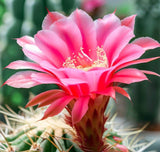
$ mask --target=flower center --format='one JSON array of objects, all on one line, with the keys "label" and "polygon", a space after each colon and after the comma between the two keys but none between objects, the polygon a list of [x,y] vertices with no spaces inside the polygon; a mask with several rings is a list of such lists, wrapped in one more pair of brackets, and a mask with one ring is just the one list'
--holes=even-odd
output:
[{"label": "flower center", "polygon": [[86,53],[85,54],[82,47],[79,52],[75,55],[73,52],[72,56],[67,58],[63,64],[63,67],[70,68],[74,68],[81,69],[85,71],[87,71],[93,68],[98,67],[103,67],[108,68],[108,61],[105,51],[104,52],[103,48],[97,47],[96,52],[96,59],[94,60],[89,57]]}]

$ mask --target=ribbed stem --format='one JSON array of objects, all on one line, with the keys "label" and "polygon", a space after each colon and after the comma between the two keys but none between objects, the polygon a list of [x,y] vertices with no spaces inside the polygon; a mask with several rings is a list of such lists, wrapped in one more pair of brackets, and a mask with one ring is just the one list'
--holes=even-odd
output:
[{"label": "ribbed stem", "polygon": [[[76,132],[76,137],[75,135],[74,140],[84,152],[103,152],[103,151],[107,152],[107,144],[106,146],[103,138],[103,134],[106,129],[105,127],[105,123],[108,117],[106,116],[105,115],[105,111],[109,101],[109,97],[101,96],[99,96],[94,99],[90,99],[89,103],[89,107],[87,112],[80,122],[77,123],[72,126]],[[71,105],[70,105],[69,109],[73,106]],[[72,125],[71,122],[68,124]],[[68,121],[68,118],[67,119]]]}]

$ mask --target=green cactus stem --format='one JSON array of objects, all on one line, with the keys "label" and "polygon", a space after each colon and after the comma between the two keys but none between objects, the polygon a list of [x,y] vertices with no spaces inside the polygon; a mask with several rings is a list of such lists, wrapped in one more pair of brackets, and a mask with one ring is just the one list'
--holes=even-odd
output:
[{"label": "green cactus stem", "polygon": [[[86,134],[88,139],[90,139],[90,134],[94,139],[98,139],[95,132],[91,134],[91,130],[88,130],[95,128],[98,134],[102,134],[104,132],[103,137],[103,144],[107,144],[107,151],[112,152],[124,152],[116,147],[118,145],[123,146],[125,142],[125,146],[131,151],[135,152],[133,151],[139,152],[151,145],[154,141],[149,142],[151,143],[139,143],[137,136],[146,126],[139,130],[132,130],[132,133],[129,128],[128,130],[125,128],[120,128],[121,125],[115,126],[115,116],[111,117],[107,117],[108,115],[107,113],[105,117],[103,117],[102,122],[107,118],[107,121],[104,129],[107,128],[106,132],[101,131],[101,127],[97,128],[98,125],[94,125],[90,125],[90,129],[88,126],[82,129],[78,128],[81,125],[83,128],[82,122],[71,127],[65,123],[64,119],[64,115],[60,114],[59,116],[47,118],[46,120],[40,121],[45,110],[45,108],[41,108],[34,110],[31,108],[27,110],[27,109],[20,108],[21,111],[20,114],[15,113],[9,106],[4,107],[0,106],[0,112],[4,115],[6,120],[6,124],[0,124],[0,152],[20,152],[24,151],[29,152],[58,152],[56,151],[63,152],[83,152],[78,146],[86,146],[84,142],[84,138],[82,133]],[[76,133],[75,131],[72,127],[76,127],[82,132]],[[92,113],[93,114],[95,110],[89,111],[88,116]],[[104,147],[99,145],[99,149],[104,149]],[[95,108],[97,111],[98,109],[100,105]],[[86,118],[82,121],[86,123]],[[95,123],[97,124],[98,120],[95,120]],[[82,141],[83,145],[78,142]],[[62,112],[66,114],[66,110]],[[95,114],[93,118],[97,115]],[[101,135],[97,136],[101,137]],[[86,149],[83,151],[87,151]],[[107,99],[104,100],[107,101]],[[88,118],[91,119],[91,117]]]}]

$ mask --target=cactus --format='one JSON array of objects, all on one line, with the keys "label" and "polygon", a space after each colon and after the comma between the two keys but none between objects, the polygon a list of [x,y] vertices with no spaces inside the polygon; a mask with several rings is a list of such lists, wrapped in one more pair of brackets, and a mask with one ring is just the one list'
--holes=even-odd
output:
[{"label": "cactus", "polygon": [[[16,113],[8,106],[4,107],[0,106],[0,113],[4,113],[7,124],[1,124],[0,131],[0,152],[19,152],[23,151],[34,152],[58,152],[56,151],[65,152],[82,152],[76,145],[75,141],[71,140],[75,133],[73,129],[68,125],[64,122],[63,115],[61,114],[55,117],[51,117],[44,120],[40,120],[46,107],[35,110],[33,108],[27,109],[20,108],[20,115]],[[137,152],[143,150],[141,149],[147,147],[153,143],[153,141],[149,143],[142,143],[138,145],[137,142],[138,142],[137,135],[139,133],[144,129],[144,127],[140,130],[135,130],[131,132],[127,131],[123,128],[117,127],[114,122],[116,115],[109,118],[109,120],[106,124],[108,128],[104,135],[105,139],[109,144],[111,148],[109,152],[117,152],[120,150],[115,146],[125,144],[132,152],[136,151]],[[132,135],[132,138],[129,137]]]},{"label": "cactus", "polygon": [[[64,134],[65,130],[71,130],[59,117],[55,118],[51,118],[43,121],[36,121],[40,119],[41,115],[42,109],[38,111],[34,111],[33,109],[27,110],[20,108],[23,112],[24,116],[20,115],[18,115],[14,112],[8,107],[7,106],[7,110],[1,107],[2,111],[1,112],[9,117],[5,117],[7,122],[8,122],[8,126],[5,125],[1,125],[1,129],[3,128],[3,131],[1,130],[1,135],[3,135],[3,139],[0,140],[1,141],[0,148],[1,151],[6,151],[10,152],[11,151],[18,152],[27,150],[30,151],[41,151],[46,152],[51,151],[49,152],[54,152],[58,149],[60,151],[65,148],[65,150],[69,149],[70,148],[68,145],[68,141],[65,142],[61,139],[65,139],[66,135],[67,134]],[[4,135],[6,134],[4,132],[8,132],[8,135]],[[14,124],[13,126],[10,124]]]}]

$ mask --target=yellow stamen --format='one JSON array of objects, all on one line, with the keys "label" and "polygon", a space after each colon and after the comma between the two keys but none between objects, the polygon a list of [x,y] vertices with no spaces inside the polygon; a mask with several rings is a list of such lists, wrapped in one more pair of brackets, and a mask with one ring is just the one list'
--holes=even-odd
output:
[{"label": "yellow stamen", "polygon": [[97,47],[97,52],[96,50],[97,54],[97,60],[95,61],[94,62],[92,66],[95,67],[104,67],[108,68],[108,61],[105,51],[104,52],[103,48]]},{"label": "yellow stamen", "polygon": [[[104,52],[103,48],[97,47],[96,51],[97,55],[97,59],[94,61],[86,54],[84,53],[82,48],[81,48],[79,53],[77,55],[73,54],[73,57],[68,57],[64,63],[63,62],[63,67],[72,68],[83,69],[81,70],[87,71],[93,68],[98,67],[103,67],[108,68],[108,61],[105,51]],[[86,64],[87,63],[89,64]]]}]

